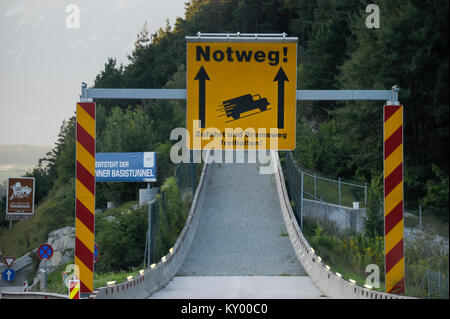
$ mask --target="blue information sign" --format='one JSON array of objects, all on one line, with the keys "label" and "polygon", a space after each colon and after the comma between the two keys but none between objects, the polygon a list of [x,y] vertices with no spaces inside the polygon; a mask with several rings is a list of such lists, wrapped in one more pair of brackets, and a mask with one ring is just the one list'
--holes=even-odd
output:
[{"label": "blue information sign", "polygon": [[96,167],[95,172],[97,182],[156,182],[156,152],[134,152],[132,153],[96,153],[96,159],[95,163]]},{"label": "blue information sign", "polygon": [[3,271],[2,276],[4,280],[10,282],[14,280],[16,276],[16,274],[14,270],[10,268],[8,268]]}]

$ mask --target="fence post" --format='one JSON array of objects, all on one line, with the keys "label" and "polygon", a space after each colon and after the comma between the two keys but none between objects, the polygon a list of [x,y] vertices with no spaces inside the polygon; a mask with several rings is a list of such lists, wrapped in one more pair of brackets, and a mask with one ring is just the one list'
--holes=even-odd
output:
[{"label": "fence post", "polygon": [[315,171],[314,176],[314,197],[317,198],[317,174]]},{"label": "fence post", "polygon": [[421,232],[422,230],[422,207],[420,203],[419,205],[419,228]]},{"label": "fence post", "polygon": [[365,189],[364,204],[366,208],[367,206],[367,181],[365,184]]},{"label": "fence post", "polygon": [[143,267],[145,270],[146,266],[145,268],[147,256],[147,250],[148,240],[149,232],[147,231],[145,246],[144,251],[144,256]]},{"label": "fence post", "polygon": [[148,232],[147,255],[147,267],[149,267],[151,263],[150,259],[151,253],[151,202],[149,202],[148,219]]},{"label": "fence post", "polygon": [[341,207],[341,177],[340,176],[338,181],[339,183],[339,204]]},{"label": "fence post", "polygon": [[438,285],[439,297],[442,297],[441,288],[441,273],[439,269],[438,272]]},{"label": "fence post", "polygon": [[301,191],[300,214],[300,229],[302,229],[303,223],[303,208],[304,210],[303,201],[304,181],[304,173],[305,172],[301,171]]}]

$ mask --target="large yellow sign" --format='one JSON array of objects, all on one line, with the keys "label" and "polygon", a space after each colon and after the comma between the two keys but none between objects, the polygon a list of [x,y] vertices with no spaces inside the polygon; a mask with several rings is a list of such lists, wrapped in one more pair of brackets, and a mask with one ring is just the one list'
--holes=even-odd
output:
[{"label": "large yellow sign", "polygon": [[256,39],[244,42],[234,40],[218,42],[190,40],[187,44],[187,128],[190,135],[189,149],[262,149],[291,150],[295,149],[296,103],[296,79],[297,41],[294,37],[289,41],[265,42]]}]

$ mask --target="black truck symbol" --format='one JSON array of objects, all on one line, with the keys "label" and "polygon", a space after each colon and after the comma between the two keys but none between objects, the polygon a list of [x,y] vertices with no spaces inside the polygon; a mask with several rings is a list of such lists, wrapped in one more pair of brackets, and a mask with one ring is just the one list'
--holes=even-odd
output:
[{"label": "black truck symbol", "polygon": [[217,110],[225,113],[218,116],[223,116],[230,117],[236,120],[240,118],[241,114],[252,110],[259,109],[260,112],[253,113],[242,117],[253,115],[267,110],[267,106],[271,104],[268,102],[267,98],[262,98],[260,94],[252,95],[248,94],[237,97],[221,102],[223,103]]}]

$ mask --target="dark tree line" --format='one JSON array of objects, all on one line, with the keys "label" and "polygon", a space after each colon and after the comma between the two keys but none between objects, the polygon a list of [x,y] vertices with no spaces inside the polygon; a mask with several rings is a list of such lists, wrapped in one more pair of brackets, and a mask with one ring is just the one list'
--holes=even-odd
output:
[{"label": "dark tree line", "polygon": [[[299,38],[298,71],[298,89],[389,89],[396,83],[401,88],[399,99],[405,106],[405,150],[406,186],[408,198],[448,208],[448,173],[449,169],[448,144],[448,0],[387,0],[371,1],[380,7],[380,29],[368,29],[365,24],[367,2],[358,0],[214,0],[204,1],[194,0],[187,3],[185,17],[177,19],[173,28],[168,24],[151,35],[145,27],[138,35],[127,65],[117,65],[115,58],[109,58],[95,79],[94,88],[185,88],[185,36],[203,32],[285,33]],[[298,103],[296,155],[302,165],[328,175],[369,181],[380,176],[383,167],[382,154],[382,102],[310,102]],[[173,169],[168,156],[172,143],[169,139],[170,130],[185,125],[185,102],[165,101],[98,101],[97,120],[97,152],[159,151],[160,180],[170,176]],[[44,160],[48,166],[36,168],[32,173],[42,190],[37,199],[43,199],[52,187],[58,187],[74,177],[74,118],[70,118],[62,127],[59,139],[54,149]],[[137,189],[144,185],[101,184],[98,188],[99,201],[114,200],[121,202],[136,198]]]}]

